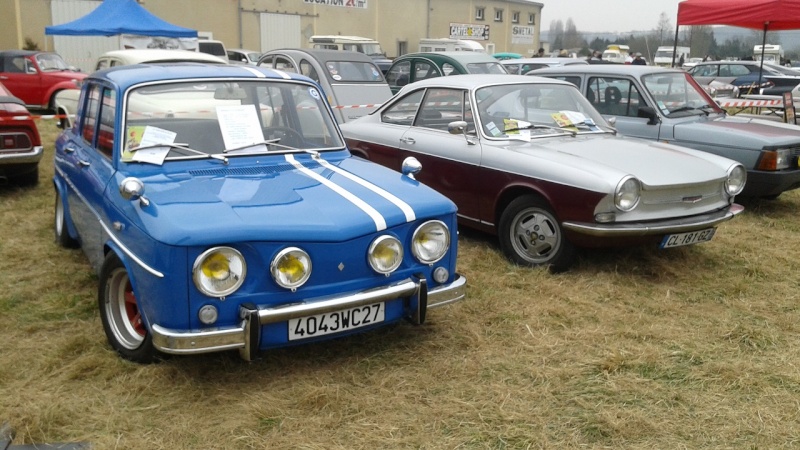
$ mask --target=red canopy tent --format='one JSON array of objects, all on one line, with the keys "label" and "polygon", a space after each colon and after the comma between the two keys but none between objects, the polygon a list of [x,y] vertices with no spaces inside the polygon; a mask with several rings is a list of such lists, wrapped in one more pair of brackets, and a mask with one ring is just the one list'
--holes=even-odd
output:
[{"label": "red canopy tent", "polygon": [[766,31],[774,31],[796,29],[800,29],[800,0],[686,0],[678,3],[678,11],[675,40],[675,44],[677,48],[678,34],[678,26],[683,25],[726,25],[754,29],[763,29],[763,35],[761,65],[763,71],[763,53],[766,42]]}]

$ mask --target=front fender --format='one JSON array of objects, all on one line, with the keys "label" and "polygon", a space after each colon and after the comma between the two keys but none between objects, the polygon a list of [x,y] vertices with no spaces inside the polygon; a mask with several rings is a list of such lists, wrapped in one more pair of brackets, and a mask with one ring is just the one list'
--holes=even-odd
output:
[{"label": "front fender", "polygon": [[72,220],[72,216],[70,211],[68,199],[69,192],[66,181],[58,176],[54,176],[53,181],[54,188],[58,195],[57,199],[61,201],[64,213],[64,225],[69,236],[72,238],[77,240],[79,237],[75,226]]}]

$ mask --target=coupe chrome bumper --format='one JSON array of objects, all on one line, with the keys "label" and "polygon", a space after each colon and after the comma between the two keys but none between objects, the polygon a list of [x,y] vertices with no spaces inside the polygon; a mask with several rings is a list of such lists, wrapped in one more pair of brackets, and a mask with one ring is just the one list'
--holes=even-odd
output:
[{"label": "coupe chrome bumper", "polygon": [[566,222],[562,224],[565,229],[592,236],[607,237],[641,236],[694,231],[715,226],[734,217],[743,211],[745,207],[734,203],[728,207],[708,213],[682,218],[648,222],[626,223],[610,223],[606,224],[598,223]]},{"label": "coupe chrome bumper", "polygon": [[420,306],[410,319],[416,323],[424,323],[426,310],[464,299],[466,292],[466,278],[456,273],[456,278],[452,283],[429,290],[425,279],[407,279],[395,284],[339,297],[335,297],[320,301],[299,303],[273,308],[260,308],[254,305],[241,305],[239,311],[242,321],[237,327],[189,332],[168,329],[157,324],[152,325],[151,329],[153,346],[164,353],[177,354],[190,354],[239,349],[242,358],[249,361],[257,356],[261,335],[261,325],[283,322],[291,319],[341,310],[379,302],[417,297]]}]

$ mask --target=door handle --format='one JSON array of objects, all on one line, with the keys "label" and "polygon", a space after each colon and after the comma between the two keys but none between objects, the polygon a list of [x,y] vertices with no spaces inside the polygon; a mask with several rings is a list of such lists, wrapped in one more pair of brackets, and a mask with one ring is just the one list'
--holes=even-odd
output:
[{"label": "door handle", "polygon": [[77,165],[83,168],[84,167],[89,167],[90,165],[91,164],[87,161],[79,160],[77,163]]},{"label": "door handle", "polygon": [[65,146],[64,148],[64,152],[67,154],[70,154],[75,152],[77,150],[73,147],[69,146]]},{"label": "door handle", "polygon": [[415,144],[416,141],[412,138],[402,138],[401,137],[400,142],[408,144]]}]

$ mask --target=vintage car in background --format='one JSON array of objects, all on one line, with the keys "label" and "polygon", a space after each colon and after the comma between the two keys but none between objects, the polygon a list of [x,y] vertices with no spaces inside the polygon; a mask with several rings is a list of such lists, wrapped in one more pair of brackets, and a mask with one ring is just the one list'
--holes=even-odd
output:
[{"label": "vintage car in background", "polygon": [[621,134],[662,142],[667,142],[727,157],[743,164],[748,172],[747,183],[741,196],[775,198],[785,191],[800,187],[800,167],[797,162],[800,151],[800,126],[744,117],[730,116],[683,70],[648,66],[602,65],[598,66],[575,66],[537,70],[534,74],[568,81],[574,84],[607,119],[614,117],[614,124]]},{"label": "vintage car in background", "polygon": [[321,85],[338,123],[344,123],[364,115],[372,111],[393,95],[380,70],[369,55],[359,52],[344,50],[306,49],[279,49],[266,52],[261,57],[257,65],[281,71],[299,73],[307,76]]},{"label": "vintage car in background", "polygon": [[666,144],[619,136],[571,83],[520,75],[465,75],[424,80],[408,86],[375,112],[341,127],[352,153],[397,170],[405,158],[414,156],[427,169],[416,178],[451,198],[457,204],[460,225],[497,235],[504,254],[517,265],[548,265],[551,271],[564,271],[575,261],[575,246],[592,247],[654,243],[665,248],[704,242],[712,238],[716,226],[744,210],[733,201],[746,182],[746,172],[740,163],[719,156]]},{"label": "vintage car in background", "polygon": [[22,100],[12,95],[10,91],[0,82],[0,186],[9,183],[17,183],[23,185],[34,185],[38,183],[38,166],[43,154],[43,148],[36,124]]},{"label": "vintage car in background", "polygon": [[491,56],[500,61],[509,60],[519,59],[524,57],[522,55],[518,53],[508,52],[498,52],[500,53],[495,53],[491,55]]},{"label": "vintage car in background", "polygon": [[436,77],[459,74],[504,74],[508,73],[498,60],[483,52],[459,51],[446,51],[444,52],[423,52],[406,54],[395,59],[386,74],[386,78],[392,93],[397,93],[404,85],[421,80]]},{"label": "vintage car in background", "polygon": [[259,59],[262,53],[252,50],[243,49],[235,48],[229,48],[226,50],[229,61],[233,62],[253,65],[257,65]]},{"label": "vintage car in background", "polygon": [[713,81],[729,84],[737,87],[741,95],[751,94],[764,95],[780,95],[784,92],[790,91],[800,83],[800,72],[799,70],[765,62],[762,67],[761,61],[708,61],[698,63],[686,70],[702,85],[708,85]]},{"label": "vintage car in background", "polygon": [[318,86],[306,77],[241,65],[128,65],[95,72],[85,81],[75,125],[57,137],[55,152],[55,238],[64,247],[80,246],[99,275],[98,307],[108,342],[122,357],[146,363],[164,354],[189,354],[236,349],[248,361],[266,349],[317,341],[373,329],[404,319],[421,325],[428,309],[464,298],[466,280],[456,273],[457,242],[455,204],[413,178],[420,164],[409,160],[405,175],[351,156]]},{"label": "vintage car in background", "polygon": [[567,65],[588,65],[587,60],[578,58],[546,57],[541,57],[537,58],[524,58],[512,60],[505,60],[500,62],[510,74],[515,74],[524,75],[533,70],[549,67],[555,67]]},{"label": "vintage car in background", "polygon": [[55,111],[54,103],[55,95],[62,90],[76,90],[80,88],[81,80],[87,76],[70,66],[57,53],[48,52],[17,50],[0,51],[0,80],[13,95],[21,99],[28,108]]},{"label": "vintage car in background", "polygon": [[[194,62],[208,64],[226,64],[223,60],[207,53],[184,50],[170,49],[126,49],[106,52],[99,57],[95,65],[95,71],[118,66],[148,63],[167,63]],[[65,128],[72,126],[74,115],[77,109],[80,91],[71,89],[58,92],[55,96],[54,105],[56,113],[59,117],[59,128]]]}]

